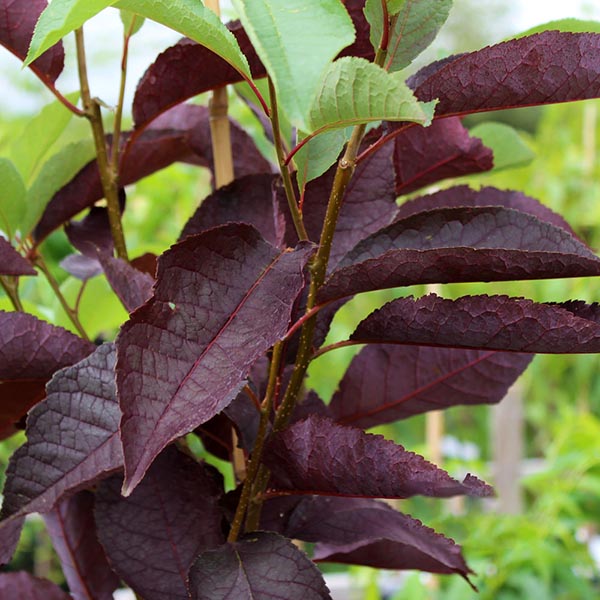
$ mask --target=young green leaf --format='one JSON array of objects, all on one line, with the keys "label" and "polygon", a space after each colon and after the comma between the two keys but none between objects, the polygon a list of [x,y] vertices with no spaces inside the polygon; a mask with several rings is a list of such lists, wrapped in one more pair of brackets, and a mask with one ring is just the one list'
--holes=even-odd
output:
[{"label": "young green leaf", "polygon": [[328,65],[342,49],[354,41],[354,28],[347,12],[338,0],[234,0],[233,3],[252,42],[274,83],[281,107],[294,125],[305,130],[309,111]]},{"label": "young green leaf", "polygon": [[538,33],[549,31],[556,31],[576,33],[600,33],[600,21],[583,20],[572,18],[567,18],[552,21],[536,26],[508,39],[517,39]]},{"label": "young green leaf", "polygon": [[116,0],[54,0],[42,13],[36,25],[27,56],[24,62],[25,67],[31,63],[48,49],[68,34],[82,26],[85,22],[100,12],[105,8],[114,4]]},{"label": "young green leaf", "polygon": [[470,135],[477,138],[481,139],[484,145],[493,150],[494,162],[494,171],[528,165],[535,158],[535,154],[515,129],[506,124],[494,122],[486,122],[478,125],[470,130]]},{"label": "young green leaf", "polygon": [[[388,15],[397,15],[393,28],[390,32],[387,55],[384,66],[387,71],[398,71],[409,65],[435,38],[438,32],[447,19],[453,3],[453,0],[397,0],[393,2],[388,2]],[[371,25],[370,34],[371,42],[374,48],[378,48],[382,38],[383,28],[383,16],[381,0],[367,0],[365,7],[365,16]]]},{"label": "young green leaf", "polygon": [[27,235],[36,225],[43,213],[46,206],[56,192],[72,179],[79,172],[81,168],[93,158],[95,154],[94,144],[91,140],[87,139],[67,145],[49,159],[40,170],[39,174],[27,192],[27,209],[21,223],[21,235]]},{"label": "young green leaf", "polygon": [[431,122],[436,102],[420,103],[399,74],[390,74],[378,66],[363,59],[355,57],[344,57],[331,64],[325,76],[320,90],[310,110],[309,126],[313,130],[346,127],[352,125],[382,120],[395,121],[410,121],[426,125]]},{"label": "young green leaf", "polygon": [[215,14],[196,0],[172,0],[168,3],[161,0],[119,0],[115,6],[160,23],[186,36],[211,50],[222,58],[237,70],[247,79],[251,76],[247,60],[241,51],[235,38]]},{"label": "young green leaf", "polygon": [[121,9],[120,12],[120,18],[123,24],[124,32],[133,35],[139,31],[143,25],[146,19],[127,10]]},{"label": "young green leaf", "polygon": [[[59,101],[54,101],[43,107],[39,114],[28,120],[23,129],[10,144],[8,148],[8,155],[19,171],[26,186],[30,186],[41,165],[44,158],[51,151],[52,147],[63,132],[71,120],[73,113],[69,110]],[[76,104],[79,98],[79,93],[75,92],[64,96],[71,102]]]},{"label": "young green leaf", "polygon": [[5,233],[8,238],[11,240],[19,227],[25,211],[25,200],[26,190],[22,179],[14,164],[6,158],[0,157],[0,180],[2,183],[2,192],[0,195],[0,230]]}]

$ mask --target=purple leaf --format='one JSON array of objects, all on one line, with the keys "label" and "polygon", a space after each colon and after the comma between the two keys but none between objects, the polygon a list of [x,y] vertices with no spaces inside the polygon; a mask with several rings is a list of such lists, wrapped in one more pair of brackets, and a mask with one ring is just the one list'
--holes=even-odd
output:
[{"label": "purple leaf", "polygon": [[222,515],[217,502],[223,491],[222,484],[211,470],[175,448],[170,446],[157,459],[149,470],[145,479],[127,499],[119,495],[123,477],[115,476],[101,483],[97,492],[96,507],[96,521],[100,540],[114,569],[133,590],[146,600],[188,600],[187,575],[194,560],[200,552],[222,544],[225,540],[221,528]]},{"label": "purple leaf", "polygon": [[[106,254],[112,254],[114,247],[114,243],[112,237],[107,209],[104,207],[92,206],[85,217],[79,221],[71,221],[65,225],[65,232],[71,244],[84,255],[89,256],[95,259],[100,251]],[[121,214],[125,210],[126,198],[124,188],[119,188],[119,201]]]},{"label": "purple leaf", "polygon": [[100,255],[99,259],[107,279],[111,287],[121,301],[128,312],[132,312],[150,298],[154,281],[153,277],[140,271],[130,264],[121,259],[105,255]]},{"label": "purple leaf", "polygon": [[94,350],[94,345],[63,329],[42,321],[27,313],[0,311],[0,420],[0,428],[4,429],[8,425],[19,421],[29,409],[45,397],[45,385],[56,370],[77,362]]},{"label": "purple leaf", "polygon": [[[30,0],[26,2],[19,0],[0,0],[0,44],[4,46],[21,60],[25,60],[34,29],[40,15],[47,5],[47,0]],[[62,71],[64,64],[64,52],[62,42],[59,42],[44,53],[29,66],[36,75],[48,86],[53,88],[56,80]]]},{"label": "purple leaf", "polygon": [[197,560],[190,571],[190,585],[193,600],[233,600],[245,598],[259,598],[263,600],[316,600],[329,599],[330,595],[321,574],[311,560],[289,540],[274,533],[264,532],[256,532],[245,536],[238,541],[204,553]]},{"label": "purple leaf", "polygon": [[254,226],[268,242],[281,248],[286,225],[285,214],[277,196],[277,190],[281,187],[276,176],[270,174],[248,175],[237,179],[230,184],[220,188],[203,200],[200,206],[186,224],[180,236],[181,239],[217,226],[232,222],[247,223]]},{"label": "purple leaf", "polygon": [[[212,168],[213,164],[208,110],[204,106],[190,105],[181,105],[167,112],[150,127],[142,132],[127,135],[128,145],[123,155],[119,175],[119,183],[123,186],[133,183],[177,161],[182,161]],[[38,244],[52,231],[104,196],[96,163],[92,160],[69,183],[56,193],[47,206],[34,234]],[[239,126],[232,122],[231,131],[235,174],[239,177],[247,174],[269,172],[271,167],[255,146],[253,141]]]},{"label": "purple leaf", "polygon": [[460,547],[451,540],[435,532],[409,516],[395,511],[388,505],[373,499],[316,496],[294,497],[271,498],[265,502],[261,516],[261,526],[271,528],[283,535],[311,543],[316,543],[314,559],[318,561],[328,561],[372,566],[376,568],[411,569],[441,573],[457,573],[466,578],[471,571],[465,563]]},{"label": "purple leaf", "polygon": [[231,224],[210,230],[176,244],[159,259],[158,277],[153,297],[133,314],[130,321],[125,324],[117,341],[118,353],[117,383],[123,416],[121,430],[125,459],[126,493],[131,493],[159,452],[170,442],[207,421],[226,407],[240,390],[253,362],[286,333],[293,303],[304,284],[303,269],[313,251],[312,246],[303,243],[294,251],[278,251],[264,241],[255,229],[247,225]]},{"label": "purple leaf", "polygon": [[430,127],[409,127],[395,137],[393,158],[396,174],[396,193],[400,196],[444,179],[487,171],[493,168],[493,152],[484,146],[480,139],[469,136],[468,130],[464,128],[459,117],[434,121]]},{"label": "purple leaf", "polygon": [[71,254],[66,257],[60,262],[60,266],[72,276],[83,281],[86,281],[102,273],[102,266],[97,259],[81,254]]},{"label": "purple leaf", "polygon": [[88,491],[82,491],[58,504],[51,512],[44,515],[46,525],[54,547],[60,559],[63,571],[72,596],[77,600],[113,600],[112,592],[119,586],[119,579],[109,566],[103,550],[98,541],[94,516],[94,495]]},{"label": "purple leaf", "polygon": [[459,546],[450,539],[436,533],[417,520],[396,511],[386,504],[374,500],[324,497],[308,497],[303,499],[287,517],[286,534],[310,542],[317,542],[313,560],[365,565],[377,568],[400,569],[412,569],[447,574],[456,573],[466,578],[472,572],[466,564]]},{"label": "purple leaf", "polygon": [[340,267],[332,274],[319,294],[319,301],[323,302],[365,291],[424,283],[438,283],[575,277],[600,275],[600,261],[587,246],[563,229],[539,220],[533,216],[516,210],[492,206],[472,208],[447,208],[418,213],[393,223],[360,242],[340,263]]},{"label": "purple leaf", "polygon": [[265,464],[271,469],[270,493],[285,492],[293,494],[316,494],[367,497],[406,498],[417,494],[436,497],[447,497],[460,494],[479,496],[488,496],[493,493],[491,487],[469,474],[462,484],[421,456],[407,451],[401,446],[378,435],[367,434],[358,428],[341,425],[320,416],[309,416],[306,420],[295,423],[282,432],[275,433],[268,443],[264,459]]},{"label": "purple leaf", "polygon": [[24,521],[24,517],[7,520],[0,523],[0,565],[4,565],[10,562],[19,542]]},{"label": "purple leaf", "polygon": [[402,204],[398,210],[396,220],[404,219],[417,213],[443,208],[470,207],[501,206],[514,209],[535,216],[541,221],[546,222],[566,230],[572,235],[576,237],[575,233],[563,217],[549,209],[538,201],[525,195],[519,191],[501,190],[491,187],[484,187],[478,190],[471,189],[467,186],[456,186],[439,192],[413,199]]},{"label": "purple leaf", "polygon": [[48,395],[46,401],[38,405],[30,412],[27,423],[27,442],[14,453],[8,465],[1,518],[21,516],[33,512],[48,512],[64,495],[88,487],[122,466],[123,462],[118,431],[120,412],[116,399],[114,377],[115,353],[113,345],[105,344],[79,363],[57,373],[47,386]]},{"label": "purple leaf", "polygon": [[29,261],[20,255],[5,238],[0,235],[0,275],[10,275],[14,276],[25,275],[37,275],[37,272],[33,268]]},{"label": "purple leaf", "polygon": [[24,571],[0,573],[0,597],[8,599],[49,600],[72,600],[70,595],[65,592],[55,584],[47,580],[36,577]]},{"label": "purple leaf", "polygon": [[435,68],[432,74],[424,77],[418,74],[412,85],[418,99],[424,101],[439,99],[436,109],[436,117],[569,101],[598,97],[600,93],[600,35],[591,33],[570,33],[555,31],[547,31],[542,33],[508,41],[473,52],[462,55]]},{"label": "purple leaf", "polygon": [[417,346],[400,346],[368,345],[353,359],[329,405],[329,413],[335,421],[365,428],[391,422],[431,410],[438,410],[457,405],[490,404],[499,402],[512,384],[526,368],[533,356],[527,354]]},{"label": "purple leaf", "polygon": [[453,300],[447,300],[432,294],[415,300],[411,297],[394,300],[375,311],[360,323],[350,338],[358,343],[386,343],[411,344],[540,353],[600,353],[600,304],[572,303],[554,304],[536,303],[527,299],[502,296],[468,296]]},{"label": "purple leaf", "polygon": [[[170,107],[199,94],[229,84],[239,82],[242,78],[239,72],[210,50],[191,40],[185,38],[161,53],[147,70],[137,85],[132,110],[136,128],[142,127]],[[248,60],[253,78],[266,77],[266,71],[239,22],[229,23],[228,27],[235,36],[242,51]]]}]

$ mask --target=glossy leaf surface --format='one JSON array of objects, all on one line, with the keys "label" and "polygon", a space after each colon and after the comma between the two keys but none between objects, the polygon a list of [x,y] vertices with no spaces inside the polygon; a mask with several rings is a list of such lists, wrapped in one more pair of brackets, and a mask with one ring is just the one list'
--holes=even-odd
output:
[{"label": "glossy leaf surface", "polygon": [[395,222],[364,240],[345,256],[338,269],[325,284],[318,297],[322,301],[375,289],[422,283],[436,283],[556,278],[600,275],[600,261],[587,246],[563,229],[516,210],[498,207],[440,209],[419,213]]},{"label": "glossy leaf surface", "polygon": [[362,349],[352,361],[329,405],[329,414],[338,422],[365,428],[391,422],[431,410],[438,410],[462,404],[490,404],[499,402],[531,361],[532,355],[526,354],[419,346],[392,346],[371,344]]},{"label": "glossy leaf surface", "polygon": [[504,296],[467,296],[454,300],[447,300],[431,294],[415,300],[411,297],[394,300],[374,312],[359,324],[350,339],[362,343],[374,342],[474,348],[540,353],[600,353],[600,307],[596,304],[589,305],[577,301],[558,304],[536,303],[527,299]]},{"label": "glossy leaf surface", "polygon": [[159,452],[175,438],[189,432],[218,413],[230,403],[239,391],[252,364],[286,332],[294,300],[304,285],[302,271],[312,252],[312,247],[304,244],[295,251],[279,252],[263,240],[256,230],[246,225],[226,225],[189,238],[172,247],[160,258],[154,295],[123,327],[117,343],[119,352],[117,382],[123,418],[121,428],[125,459],[126,493],[132,491]]},{"label": "glossy leaf surface", "polygon": [[115,353],[111,344],[101,346],[91,355],[77,364],[58,372],[47,386],[48,398],[31,411],[27,425],[27,442],[14,453],[9,463],[2,510],[3,518],[35,512],[47,512],[66,494],[93,484],[122,466],[123,462],[118,431],[120,414],[115,395],[114,373]]},{"label": "glossy leaf surface", "polygon": [[416,96],[423,101],[440,99],[436,109],[436,117],[485,111],[593,98],[600,96],[600,34],[548,32],[542,33],[495,45],[445,61],[439,65],[428,66],[412,80]]},{"label": "glossy leaf surface", "polygon": [[200,552],[224,543],[221,527],[221,511],[217,502],[223,490],[216,473],[175,448],[170,446],[157,459],[148,472],[146,477],[129,498],[124,498],[120,495],[122,476],[115,476],[101,483],[97,492],[96,509],[96,522],[100,540],[114,569],[135,592],[147,600],[188,600],[187,573],[194,560]]},{"label": "glossy leaf surface", "polygon": [[263,600],[273,600],[285,598],[287,600],[318,600],[327,599],[331,597],[320,572],[308,557],[289,540],[277,534],[268,532],[256,532],[245,536],[233,544],[228,544],[202,554],[194,564],[190,572],[190,583],[193,600],[233,600],[239,598],[259,598]]},{"label": "glossy leaf surface", "polygon": [[98,541],[94,515],[94,494],[88,491],[83,491],[62,501],[50,512],[44,515],[47,529],[59,558],[71,594],[75,600],[112,600],[114,591],[119,585],[119,578],[110,568],[103,550]]},{"label": "glossy leaf surface", "polygon": [[406,498],[417,494],[438,497],[447,497],[460,494],[487,496],[493,493],[491,487],[469,474],[462,484],[421,456],[407,451],[401,446],[378,435],[367,434],[357,428],[340,425],[324,417],[311,416],[274,435],[270,441],[263,461],[271,469],[272,477],[269,484],[271,492],[284,491],[291,493],[336,495],[366,497]]},{"label": "glossy leaf surface", "polygon": [[449,118],[434,121],[429,127],[409,127],[394,138],[394,164],[396,176],[396,194],[401,195],[406,194],[450,177],[458,177],[490,170],[494,164],[494,157],[492,151],[484,146],[480,140],[470,134],[462,125],[459,118]]}]

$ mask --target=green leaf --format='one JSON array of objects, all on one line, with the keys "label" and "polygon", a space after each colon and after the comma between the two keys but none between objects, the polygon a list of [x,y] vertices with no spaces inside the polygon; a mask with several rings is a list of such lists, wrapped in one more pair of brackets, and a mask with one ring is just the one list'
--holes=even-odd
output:
[{"label": "green leaf", "polygon": [[129,31],[131,36],[135,35],[141,28],[143,26],[145,19],[136,14],[126,10],[120,9],[120,17],[124,27],[124,32],[127,34]]},{"label": "green leaf", "polygon": [[115,3],[115,7],[129,11],[162,24],[186,36],[211,50],[222,58],[247,78],[251,77],[250,70],[246,59],[233,35],[210,9],[205,8],[199,0],[170,0],[166,2],[162,0],[120,0]]},{"label": "green leaf", "polygon": [[354,41],[354,29],[351,19],[339,0],[232,0],[241,21],[252,43],[273,81],[277,94],[279,104],[293,125],[305,131],[308,114],[328,65],[342,49]]},{"label": "green leaf", "polygon": [[26,214],[21,224],[21,231],[23,236],[28,235],[36,225],[48,203],[56,192],[72,179],[83,167],[95,157],[95,149],[92,140],[83,140],[68,145],[49,158],[42,167],[39,174],[27,192],[27,199]]},{"label": "green leaf", "polygon": [[61,39],[71,32],[80,27],[88,20],[100,12],[105,8],[114,4],[116,0],[53,0],[41,14],[35,28],[28,53],[23,66],[28,65]]},{"label": "green leaf", "polygon": [[[8,149],[9,156],[21,175],[26,186],[30,185],[43,159],[59,137],[64,131],[74,115],[61,102],[55,101],[44,106],[40,113],[28,121],[20,134]],[[74,92],[66,96],[69,101],[75,104],[79,98],[79,92]]]},{"label": "green leaf", "polygon": [[25,200],[26,190],[22,179],[14,164],[6,158],[0,158],[0,180],[1,184],[0,199],[0,229],[7,235],[9,239],[13,239],[15,232],[19,227],[25,211]]},{"label": "green leaf", "polygon": [[314,130],[329,128],[337,128],[380,120],[397,121],[409,121],[429,125],[432,119],[436,101],[425,103],[418,102],[399,74],[391,74],[374,64],[358,57],[344,57],[334,62],[328,71],[310,112],[310,127]]},{"label": "green leaf", "polygon": [[[388,50],[384,67],[389,71],[397,71],[406,67],[425,49],[429,46],[448,17],[454,0],[402,0],[388,3],[388,10],[390,15],[398,13],[394,26],[390,34]],[[383,14],[381,6],[381,0],[367,0],[364,11],[366,17],[371,26],[370,35],[371,42],[374,48],[378,49],[381,40],[383,29]]]},{"label": "green leaf", "polygon": [[349,138],[348,130],[344,129],[335,129],[325,132],[313,138],[302,147],[293,157],[297,167],[297,179],[300,190],[304,189],[306,183],[320,176],[335,162]]},{"label": "green leaf", "polygon": [[497,171],[501,169],[513,168],[527,165],[535,158],[535,154],[525,142],[519,133],[511,127],[505,124],[494,122],[484,122],[469,130],[470,135],[481,139],[484,145],[492,149],[494,156],[494,170]]},{"label": "green leaf", "polygon": [[558,31],[576,33],[600,33],[600,22],[591,20],[581,20],[573,18],[568,18],[566,19],[554,20],[541,25],[536,26],[524,32],[506,39],[517,39],[545,31],[558,30]]}]

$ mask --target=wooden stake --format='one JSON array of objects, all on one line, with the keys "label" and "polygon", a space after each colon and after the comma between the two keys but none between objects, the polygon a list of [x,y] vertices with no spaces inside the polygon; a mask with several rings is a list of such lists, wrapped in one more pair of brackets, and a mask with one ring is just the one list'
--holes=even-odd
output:
[{"label": "wooden stake", "polygon": [[[223,87],[213,91],[209,105],[211,137],[215,175],[215,185],[218,189],[234,180],[234,174],[230,130],[230,125],[228,117],[228,101],[227,88]],[[220,11],[219,0],[205,0],[205,6],[220,16]]]}]

